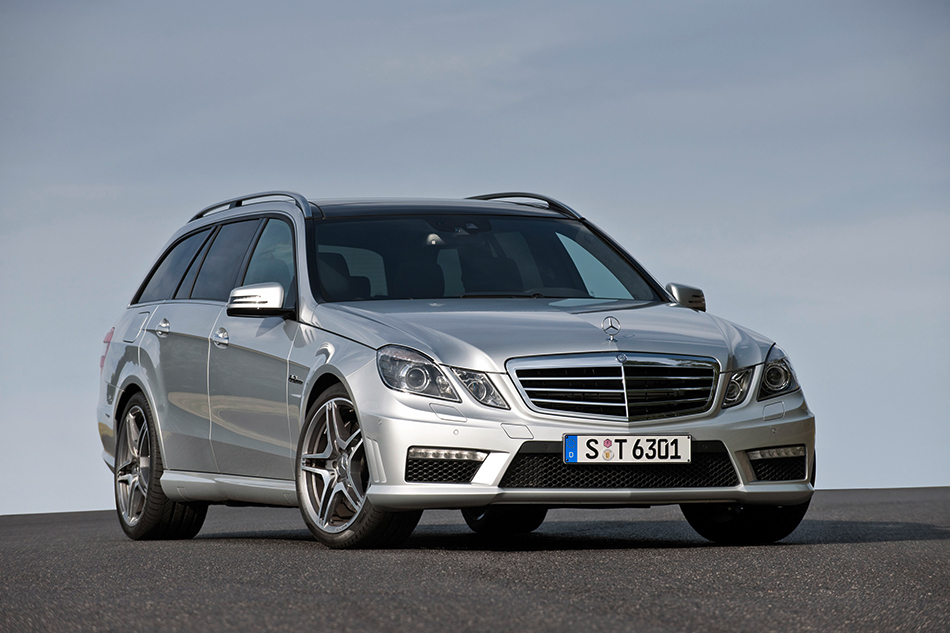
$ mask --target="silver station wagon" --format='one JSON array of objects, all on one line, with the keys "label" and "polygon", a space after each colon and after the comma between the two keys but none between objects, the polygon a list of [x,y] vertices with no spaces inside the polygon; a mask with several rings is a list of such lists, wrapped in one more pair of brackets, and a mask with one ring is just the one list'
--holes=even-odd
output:
[{"label": "silver station wagon", "polygon": [[814,421],[787,355],[772,340],[707,313],[702,291],[679,284],[660,285],[621,247],[574,210],[546,196],[523,193],[490,194],[462,200],[415,199],[313,200],[291,192],[266,192],[225,201],[202,210],[173,236],[105,341],[97,419],[107,465],[113,470],[118,518],[132,539],[190,538],[199,532],[210,504],[297,506],[314,537],[331,547],[385,547],[407,539],[425,509],[458,509],[475,533],[504,536],[538,529],[551,507],[644,507],[677,503],[696,532],[718,543],[766,543],[785,538],[801,523],[814,489]]}]

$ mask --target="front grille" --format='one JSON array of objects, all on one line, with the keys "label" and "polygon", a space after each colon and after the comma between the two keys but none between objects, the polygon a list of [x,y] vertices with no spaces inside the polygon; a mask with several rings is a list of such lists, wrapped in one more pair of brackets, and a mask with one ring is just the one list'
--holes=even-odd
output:
[{"label": "front grille", "polygon": [[739,485],[739,480],[725,447],[720,441],[692,442],[692,461],[688,464],[622,464],[612,465],[590,464],[567,464],[563,462],[562,448],[560,442],[525,442],[506,472],[501,483],[501,488],[570,488],[593,489],[642,489],[732,487]]},{"label": "front grille", "polygon": [[560,359],[519,359],[509,363],[517,383],[529,406],[538,411],[633,420],[653,419],[704,412],[711,407],[714,399],[718,364],[712,359],[685,357],[659,357],[640,355],[629,358],[624,355],[599,355]]},{"label": "front grille", "polygon": [[751,464],[757,480],[762,481],[798,481],[806,479],[806,457],[802,456],[788,457],[768,459],[751,460]]},{"label": "front grille", "polygon": [[421,483],[469,483],[481,465],[480,461],[463,460],[415,459],[407,459],[405,481]]}]

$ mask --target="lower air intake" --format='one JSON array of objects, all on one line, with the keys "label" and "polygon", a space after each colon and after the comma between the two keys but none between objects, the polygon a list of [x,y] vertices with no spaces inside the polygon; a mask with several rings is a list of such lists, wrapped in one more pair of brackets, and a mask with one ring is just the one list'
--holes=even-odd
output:
[{"label": "lower air intake", "polygon": [[561,444],[557,442],[525,442],[502,478],[501,488],[647,489],[731,487],[738,486],[740,482],[725,447],[721,442],[692,442],[692,461],[688,464],[619,464],[615,465],[565,464],[563,460]]},{"label": "lower air intake", "polygon": [[482,462],[477,461],[446,459],[415,459],[409,458],[407,462],[405,481],[416,483],[470,483]]},{"label": "lower air intake", "polygon": [[752,460],[751,464],[757,480],[762,481],[800,481],[806,479],[806,456],[801,456],[792,457]]}]

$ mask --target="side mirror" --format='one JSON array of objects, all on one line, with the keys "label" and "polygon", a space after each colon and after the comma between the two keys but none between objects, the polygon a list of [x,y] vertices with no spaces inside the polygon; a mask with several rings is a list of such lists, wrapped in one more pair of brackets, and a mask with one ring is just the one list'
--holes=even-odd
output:
[{"label": "side mirror", "polygon": [[227,308],[227,316],[242,316],[257,317],[276,316],[287,317],[293,314],[293,308],[283,308],[284,296],[284,290],[280,283],[272,282],[267,282],[234,288],[230,293]]},{"label": "side mirror", "polygon": [[668,283],[666,289],[673,297],[677,304],[700,311],[706,311],[706,304],[704,294],[701,289],[681,284],[673,283]]}]

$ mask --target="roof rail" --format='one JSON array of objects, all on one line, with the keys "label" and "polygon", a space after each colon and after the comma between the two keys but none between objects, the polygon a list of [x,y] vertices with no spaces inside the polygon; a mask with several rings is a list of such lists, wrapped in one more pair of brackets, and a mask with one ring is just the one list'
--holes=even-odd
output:
[{"label": "roof rail", "polygon": [[520,198],[531,199],[541,201],[546,203],[549,209],[556,211],[568,217],[575,219],[582,220],[582,216],[568,206],[552,198],[537,194],[522,192],[507,192],[501,193],[485,194],[466,198],[476,200],[496,200],[516,198]]},{"label": "roof rail", "polygon": [[207,207],[194,216],[190,221],[195,221],[221,209],[226,206],[229,209],[240,207],[246,202],[262,198],[275,197],[282,197],[291,198],[302,212],[305,218],[312,218],[312,206],[306,198],[298,193],[286,191],[267,191],[238,197],[226,200]]}]

